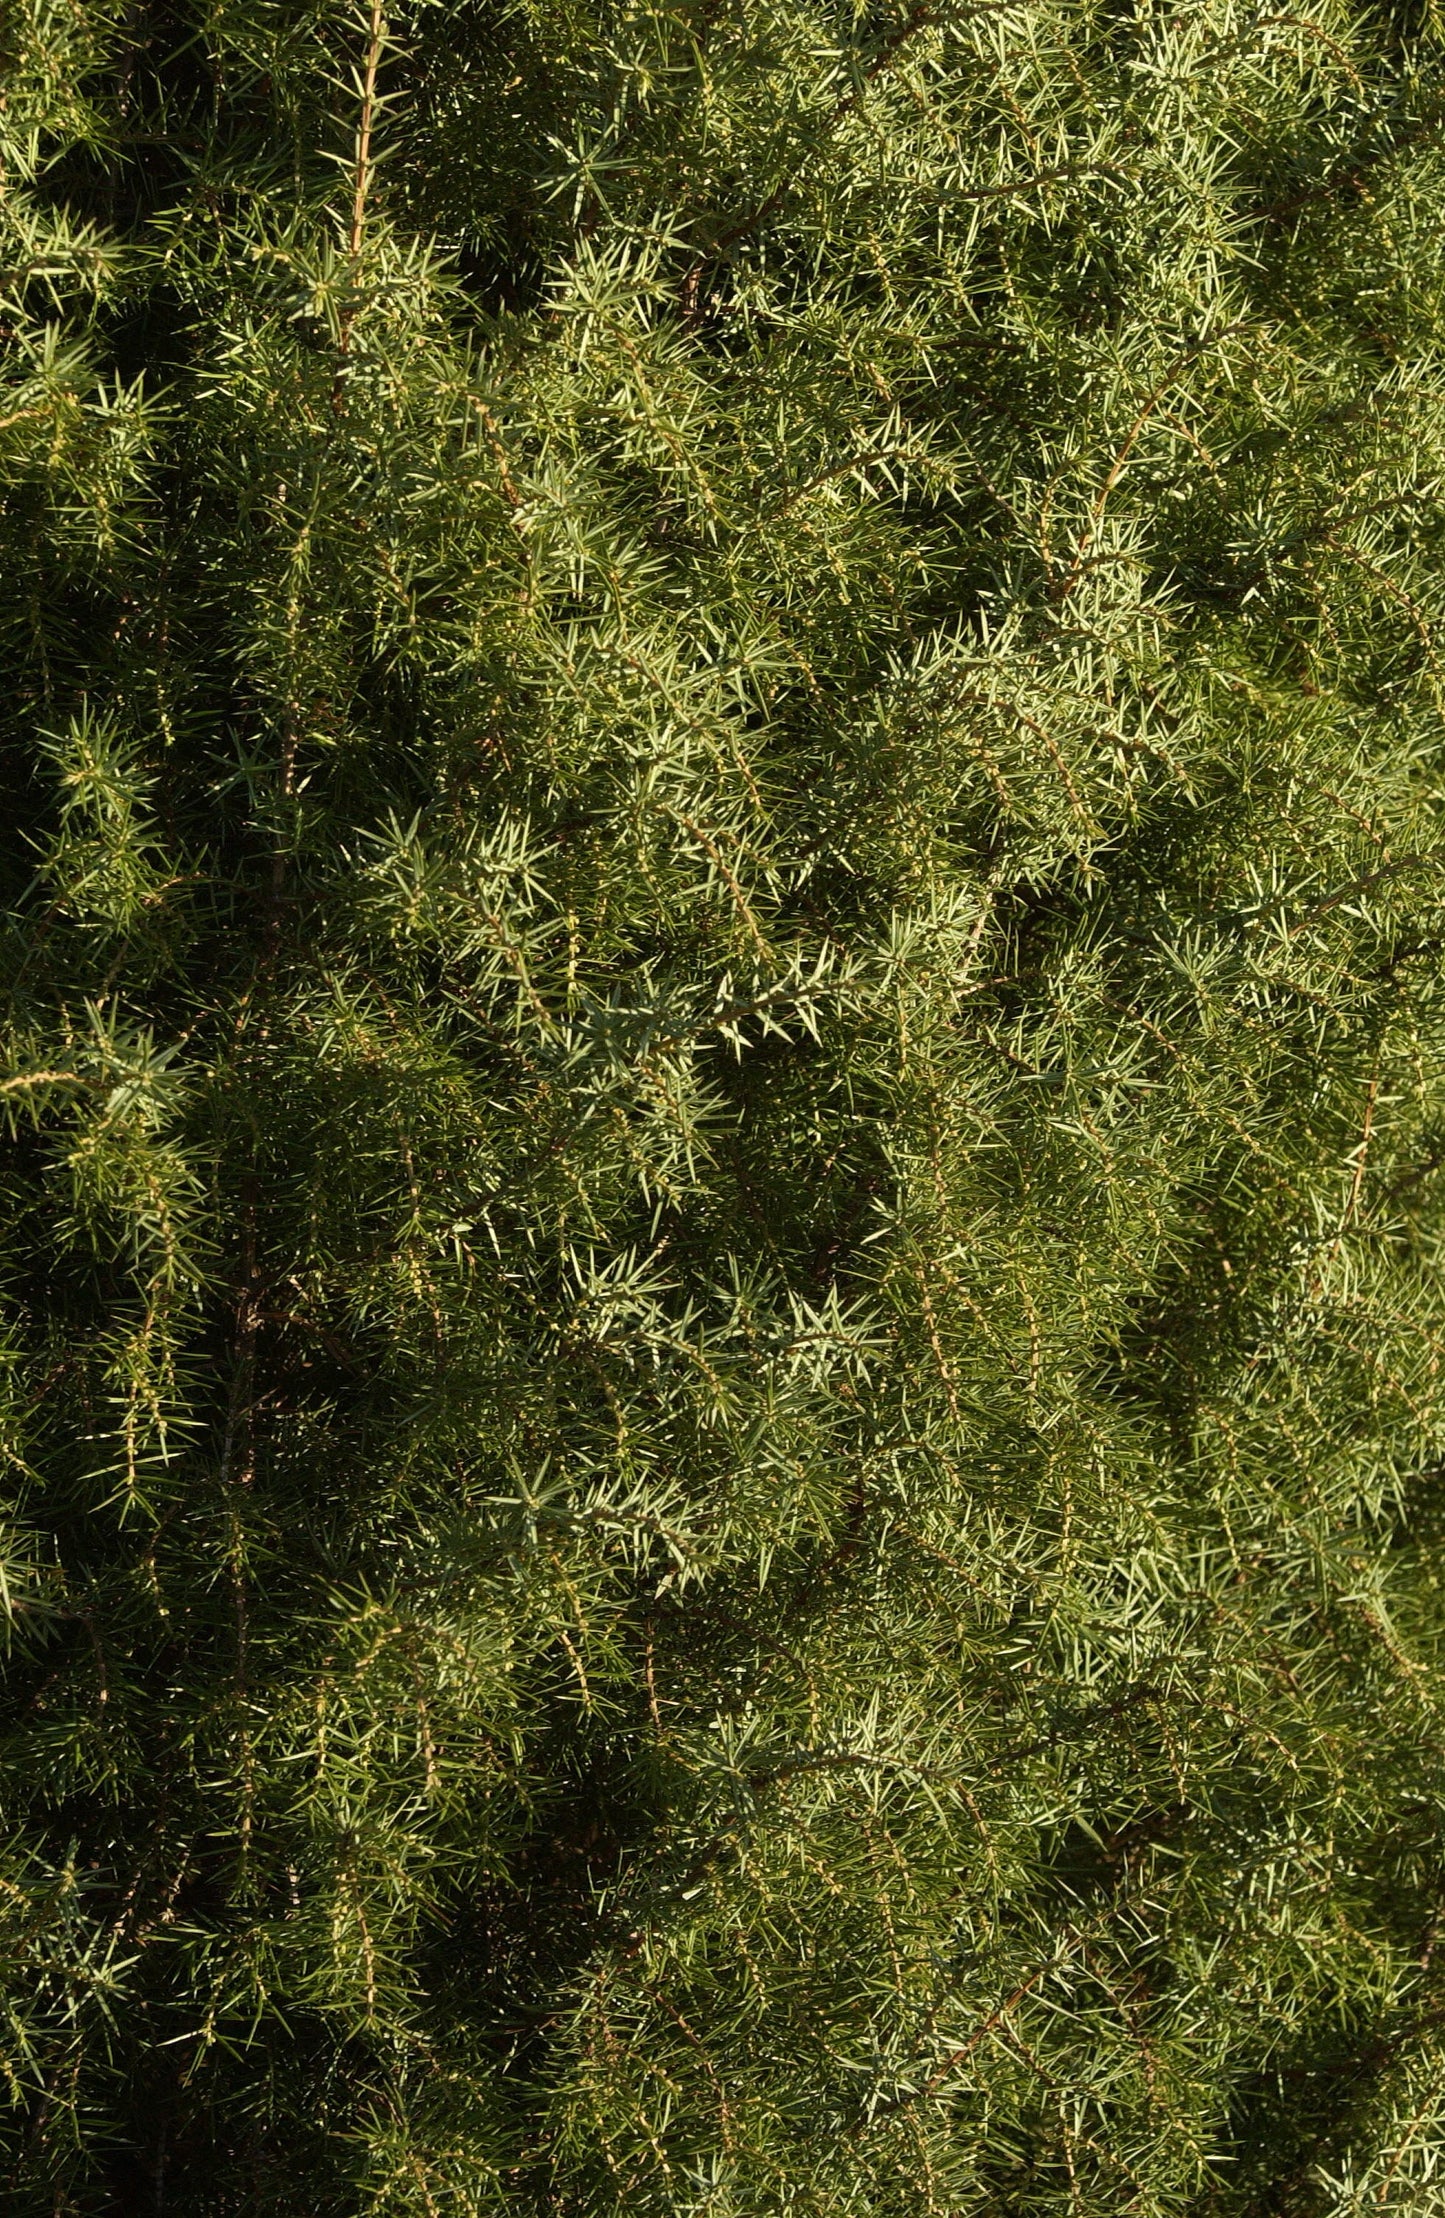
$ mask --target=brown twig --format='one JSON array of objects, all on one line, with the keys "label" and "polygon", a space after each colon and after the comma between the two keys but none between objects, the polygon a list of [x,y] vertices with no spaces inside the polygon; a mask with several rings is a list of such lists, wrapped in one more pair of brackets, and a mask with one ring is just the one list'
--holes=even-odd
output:
[{"label": "brown twig", "polygon": [[374,166],[371,153],[371,142],[376,103],[377,77],[387,29],[383,0],[372,0],[369,33],[362,87],[362,105],[358,133],[353,198],[348,249],[353,264],[359,258],[364,240],[366,205]]},{"label": "brown twig", "polygon": [[356,137],[352,203],[348,237],[348,255],[351,266],[348,293],[341,314],[338,341],[338,360],[331,393],[332,414],[340,415],[344,404],[344,364],[349,351],[356,310],[355,290],[357,271],[364,243],[368,200],[375,165],[371,147],[377,102],[377,78],[388,32],[383,0],[372,0],[366,52],[362,70],[361,109]]}]

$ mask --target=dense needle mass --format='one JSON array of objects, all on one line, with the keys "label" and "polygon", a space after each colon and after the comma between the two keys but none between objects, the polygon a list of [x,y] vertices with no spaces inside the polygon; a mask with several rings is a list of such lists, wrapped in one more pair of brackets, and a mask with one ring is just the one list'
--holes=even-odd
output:
[{"label": "dense needle mass", "polygon": [[1445,63],[1433,6],[1251,11],[1231,0],[675,1],[14,0],[0,51],[0,751],[0,1343],[5,1502],[0,2180],[8,2213],[431,2218],[1428,2218],[1445,2177],[1444,1005]]}]

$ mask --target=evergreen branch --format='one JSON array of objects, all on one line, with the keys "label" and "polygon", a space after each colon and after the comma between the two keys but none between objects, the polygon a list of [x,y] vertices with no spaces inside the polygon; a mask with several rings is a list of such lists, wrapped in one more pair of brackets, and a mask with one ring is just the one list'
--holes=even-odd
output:
[{"label": "evergreen branch", "polygon": [[[859,106],[869,86],[891,68],[903,50],[927,29],[951,27],[954,23],[1005,13],[1010,0],[971,0],[962,11],[939,7],[936,0],[920,0],[876,49],[863,68],[853,90],[836,101],[824,128],[829,136]],[[700,285],[709,259],[717,263],[744,240],[756,235],[782,208],[795,178],[790,174],[761,202],[710,242],[705,256],[696,258],[683,276],[681,290],[684,324],[694,324],[700,312]],[[1004,185],[963,196],[975,199],[1003,198],[1080,172],[1061,169],[1019,186]]]},{"label": "evergreen branch", "polygon": [[1244,316],[1181,351],[1141,405],[1127,431],[1092,506],[1088,525],[1076,542],[1069,572],[1061,584],[1050,587],[1055,599],[1062,602],[1073,592],[1084,570],[1086,556],[1095,541],[1109,500],[1123,475],[1142,432],[1177,378],[1205,353],[1218,348],[1226,339],[1249,326],[1250,319]]},{"label": "evergreen branch", "polygon": [[[1431,2206],[1439,2142],[1440,1721],[1445,1001],[1439,975],[1442,106],[1429,43],[1362,7],[1244,21],[1226,0],[1137,9],[900,0],[848,31],[779,0],[513,12],[358,5],[146,14],[32,1],[4,32],[0,571],[4,1052],[0,1798],[0,2180],[16,2209],[469,2211],[502,2203],[638,2218],[1009,2205],[1132,2214]],[[548,167],[568,145],[581,192],[571,255]]]},{"label": "evergreen branch", "polygon": [[378,72],[387,37],[387,25],[384,0],[371,0],[370,14],[361,88],[361,107],[356,136],[352,203],[348,240],[348,253],[353,266],[359,261],[364,243],[367,206],[373,176],[372,137],[376,106]]}]

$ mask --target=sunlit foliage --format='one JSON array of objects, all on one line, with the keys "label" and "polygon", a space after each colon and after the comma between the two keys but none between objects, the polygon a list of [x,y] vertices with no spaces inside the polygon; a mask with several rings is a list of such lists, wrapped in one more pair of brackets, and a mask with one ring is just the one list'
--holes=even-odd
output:
[{"label": "sunlit foliage", "polygon": [[1431,8],[1252,11],[1234,1],[408,0],[14,0],[0,42],[0,750],[4,1722],[0,2166],[6,2212],[487,2218],[1427,2218],[1445,2194],[1442,1341],[1445,483],[1445,64]]}]

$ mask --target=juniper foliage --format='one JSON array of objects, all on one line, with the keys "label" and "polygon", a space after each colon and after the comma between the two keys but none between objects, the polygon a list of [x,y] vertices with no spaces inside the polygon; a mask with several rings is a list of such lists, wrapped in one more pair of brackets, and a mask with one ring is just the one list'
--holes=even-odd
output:
[{"label": "juniper foliage", "polygon": [[4,2014],[5,2207],[24,2212],[880,2218],[1424,2218],[1445,2177],[1441,1241],[1445,79],[1434,9],[1327,0],[1295,14],[1223,0],[879,0],[10,0],[3,50],[3,874]]}]

